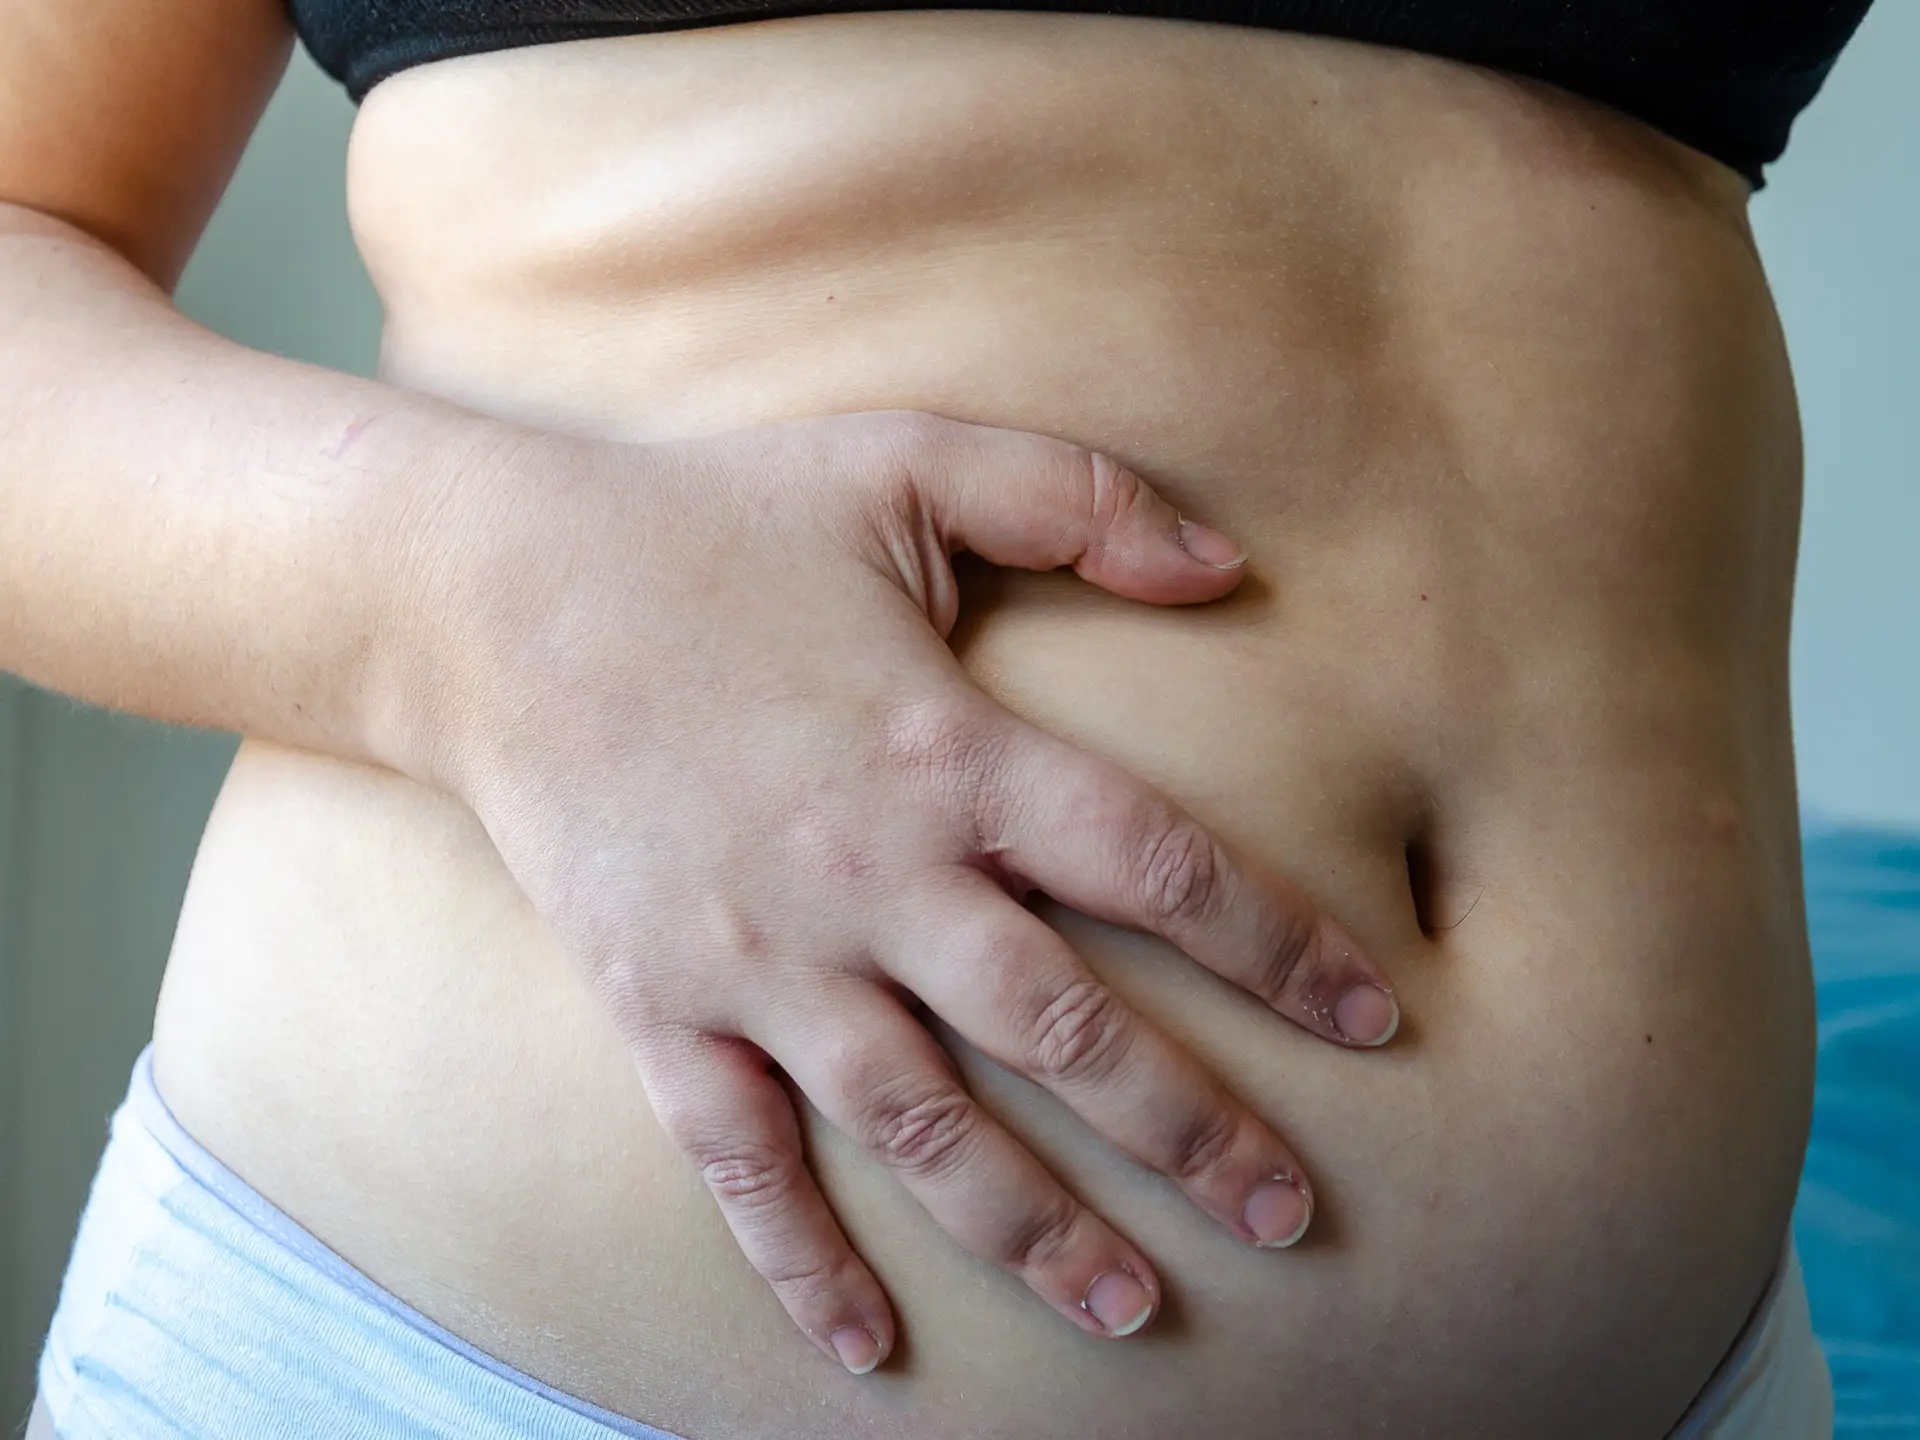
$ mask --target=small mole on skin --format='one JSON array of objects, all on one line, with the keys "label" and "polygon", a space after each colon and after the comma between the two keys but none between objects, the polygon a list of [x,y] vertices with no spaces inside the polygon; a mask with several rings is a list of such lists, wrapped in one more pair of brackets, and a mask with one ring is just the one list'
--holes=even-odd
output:
[{"label": "small mole on skin", "polygon": [[1645,1034],[1645,1042],[1650,1045],[1653,1041],[1653,1038],[1651,1034]]},{"label": "small mole on skin", "polygon": [[1426,593],[1421,593],[1419,597],[1422,602],[1427,601],[1428,597]]}]

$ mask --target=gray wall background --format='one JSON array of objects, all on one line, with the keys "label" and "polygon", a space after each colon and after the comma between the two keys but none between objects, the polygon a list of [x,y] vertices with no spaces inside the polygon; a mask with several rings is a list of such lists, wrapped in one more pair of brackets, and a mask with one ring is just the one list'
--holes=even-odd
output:
[{"label": "gray wall background", "polygon": [[[1794,693],[1802,791],[1810,809],[1827,815],[1920,827],[1920,438],[1920,85],[1920,5],[1880,0],[1754,208],[1792,350],[1807,426],[1808,494],[1795,630]],[[82,708],[0,676],[0,1433],[31,1401],[31,1370],[108,1114],[150,1026],[152,1003],[198,834],[233,747],[228,737],[176,730]],[[260,348],[366,374],[375,360],[380,312],[352,248],[343,208],[342,157],[352,112],[345,100],[304,56],[297,57],[179,291],[182,308],[207,325]]]},{"label": "gray wall background", "polygon": [[[104,1140],[104,1119],[123,1093],[130,1064],[150,1032],[153,1003],[198,837],[235,745],[227,736],[164,727],[76,705],[0,675],[0,1434],[8,1434],[31,1404],[33,1370],[81,1203]],[[179,289],[179,304],[196,319],[247,344],[335,367],[370,374],[377,352],[380,310],[354,251],[345,216],[343,155],[353,112],[345,97],[301,54],[290,69]]]}]

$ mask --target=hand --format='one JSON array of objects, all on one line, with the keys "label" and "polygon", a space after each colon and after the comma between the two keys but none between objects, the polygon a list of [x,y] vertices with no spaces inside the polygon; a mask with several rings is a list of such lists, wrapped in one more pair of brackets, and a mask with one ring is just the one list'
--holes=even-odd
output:
[{"label": "hand", "polygon": [[1131,776],[1015,718],[973,686],[943,641],[958,610],[952,551],[1033,570],[1066,566],[1116,594],[1161,605],[1212,600],[1236,584],[1232,542],[1181,520],[1137,475],[1070,444],[900,411],[770,425],[715,438],[632,447],[531,436],[465,493],[457,581],[421,598],[439,617],[421,768],[472,806],[535,906],[578,959],[629,1048],[659,1119],[705,1178],[746,1255],[817,1347],[862,1374],[892,1348],[894,1322],[879,1285],[841,1232],[803,1161],[796,1115],[776,1063],[823,1114],[889,1168],[961,1245],[1019,1275],[1041,1298],[1090,1334],[1122,1337],[1147,1322],[1160,1294],[1151,1266],[969,1098],[944,1050],[906,1008],[907,991],[987,1055],[1049,1088],[1107,1139],[1179,1184],[1195,1203],[1249,1244],[1290,1245],[1307,1226],[1311,1192],[1289,1148],[1187,1054],[1118,999],[1020,899],[1036,888],[1087,914],[1153,932],[1318,1035],[1343,1043],[1384,1043],[1399,1019],[1387,981],[1340,928]]}]

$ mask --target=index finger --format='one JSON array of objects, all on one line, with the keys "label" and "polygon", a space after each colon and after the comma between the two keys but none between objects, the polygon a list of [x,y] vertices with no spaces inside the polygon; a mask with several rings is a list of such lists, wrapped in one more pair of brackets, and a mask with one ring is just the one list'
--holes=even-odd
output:
[{"label": "index finger", "polygon": [[1351,936],[1293,886],[1241,856],[1176,805],[1121,769],[1015,719],[1017,742],[998,748],[999,771],[980,791],[980,823],[997,860],[1061,902],[1088,915],[1159,935],[1200,963],[1315,1034],[1341,1044],[1369,1047],[1385,1044],[1398,1029],[1400,1013],[1391,982]]}]

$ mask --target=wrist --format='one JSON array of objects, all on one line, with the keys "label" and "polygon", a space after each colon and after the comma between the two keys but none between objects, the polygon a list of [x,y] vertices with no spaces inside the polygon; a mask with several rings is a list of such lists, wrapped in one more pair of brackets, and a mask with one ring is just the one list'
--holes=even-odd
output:
[{"label": "wrist", "polygon": [[373,460],[395,480],[381,491],[389,499],[374,522],[379,540],[366,549],[378,557],[373,634],[357,684],[361,736],[368,759],[419,781],[459,794],[461,732],[488,672],[475,639],[498,596],[490,594],[485,577],[514,574],[507,552],[515,542],[509,478],[521,468],[538,433],[468,415],[415,419],[382,437],[389,451]]},{"label": "wrist", "polygon": [[390,555],[379,659],[369,670],[365,711],[369,752],[377,762],[474,805],[525,703],[554,603],[554,577],[572,567],[566,512],[600,471],[594,442],[475,417],[464,417],[410,450]]}]

